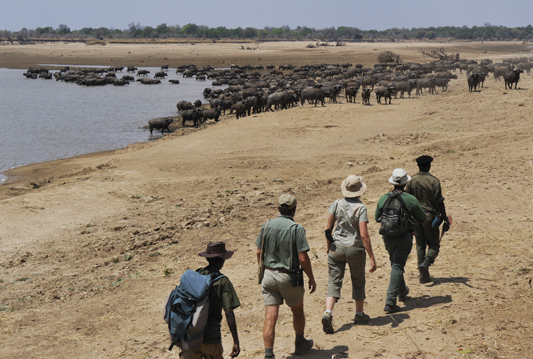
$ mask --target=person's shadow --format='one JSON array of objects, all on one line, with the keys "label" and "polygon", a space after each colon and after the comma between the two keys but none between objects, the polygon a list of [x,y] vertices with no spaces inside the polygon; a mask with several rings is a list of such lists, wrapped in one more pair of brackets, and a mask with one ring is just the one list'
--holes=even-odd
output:
[{"label": "person's shadow", "polygon": [[433,281],[429,286],[431,287],[442,284],[447,283],[456,283],[463,284],[468,287],[473,288],[475,288],[469,284],[468,285],[469,279],[470,278],[464,277],[447,277],[439,278],[433,277]]},{"label": "person's shadow", "polygon": [[[344,358],[348,358],[349,347],[345,345],[338,345],[328,350],[321,349],[317,349],[314,345],[309,351],[304,354],[306,358],[326,359],[333,358],[337,359]],[[302,356],[298,356],[292,353],[285,358],[291,359],[302,358]]]}]

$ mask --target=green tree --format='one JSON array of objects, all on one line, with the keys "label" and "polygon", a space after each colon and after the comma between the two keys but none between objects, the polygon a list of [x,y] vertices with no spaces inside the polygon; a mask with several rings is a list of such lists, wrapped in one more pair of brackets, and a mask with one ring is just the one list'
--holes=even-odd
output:
[{"label": "green tree", "polygon": [[251,39],[253,39],[257,37],[257,30],[254,28],[248,27],[244,29],[243,34],[244,38]]},{"label": "green tree", "polygon": [[71,32],[70,28],[66,25],[64,24],[60,24],[56,30],[57,34],[61,35],[59,36],[64,36],[71,33]]},{"label": "green tree", "polygon": [[184,25],[181,31],[183,33],[187,35],[192,37],[197,34],[198,30],[198,26],[196,24],[192,24],[190,23],[185,25]]}]

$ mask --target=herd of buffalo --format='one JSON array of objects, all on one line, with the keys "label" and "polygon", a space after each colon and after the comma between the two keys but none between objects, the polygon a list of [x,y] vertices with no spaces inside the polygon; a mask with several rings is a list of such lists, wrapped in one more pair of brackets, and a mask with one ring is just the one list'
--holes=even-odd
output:
[{"label": "herd of buffalo", "polygon": [[[403,98],[407,94],[410,98],[413,90],[417,96],[425,92],[436,95],[438,87],[445,93],[450,80],[458,78],[457,72],[466,74],[469,92],[476,91],[484,86],[485,79],[492,74],[496,81],[504,80],[505,89],[516,89],[521,73],[526,72],[529,76],[533,63],[533,57],[523,57],[503,60],[500,64],[487,59],[478,62],[473,60],[440,60],[427,63],[377,63],[371,69],[359,64],[322,64],[295,66],[288,64],[280,65],[277,69],[272,65],[268,66],[234,65],[224,69],[215,69],[210,66],[198,67],[194,65],[179,66],[175,72],[185,77],[193,77],[200,81],[211,80],[211,87],[205,87],[202,96],[209,105],[204,105],[200,99],[193,103],[186,101],[179,101],[176,106],[184,127],[188,121],[197,126],[208,119],[218,121],[221,114],[234,113],[237,118],[267,111],[281,110],[300,105],[308,104],[325,106],[325,102],[336,103],[339,96],[344,96],[347,102],[356,102],[356,98],[359,93],[362,105],[370,105],[371,93],[375,93],[377,103],[390,104],[393,96]],[[164,65],[152,78],[148,70],[127,67],[126,72],[131,73],[118,78],[117,73],[122,72],[124,67],[71,69],[66,67],[52,74],[47,68],[30,68],[24,73],[24,77],[50,79],[54,77],[57,81],[72,82],[86,86],[100,86],[110,84],[117,86],[123,86],[135,81],[144,84],[159,84],[168,74],[168,65]],[[151,119],[148,125],[151,134],[153,129],[170,132],[169,127],[173,120],[169,118]],[[167,80],[174,84],[179,84],[179,80]]]}]

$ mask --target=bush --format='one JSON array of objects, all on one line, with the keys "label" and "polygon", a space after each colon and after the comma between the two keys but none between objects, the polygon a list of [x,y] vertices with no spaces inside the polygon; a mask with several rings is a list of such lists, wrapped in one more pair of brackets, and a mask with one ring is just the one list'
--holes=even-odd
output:
[{"label": "bush", "polygon": [[390,51],[384,51],[386,52],[381,52],[378,56],[378,62],[380,63],[384,63],[397,62],[395,63],[401,62],[400,57],[399,55],[394,53]]}]

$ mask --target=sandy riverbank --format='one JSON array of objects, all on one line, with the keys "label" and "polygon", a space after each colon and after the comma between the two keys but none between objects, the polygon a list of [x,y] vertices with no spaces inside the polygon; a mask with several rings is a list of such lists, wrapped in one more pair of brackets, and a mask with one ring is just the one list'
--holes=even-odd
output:
[{"label": "sandy riverbank", "polygon": [[[242,118],[227,115],[218,123],[184,135],[175,133],[153,143],[134,144],[124,149],[22,167],[7,172],[11,182],[0,187],[0,229],[2,274],[0,278],[0,357],[23,358],[176,358],[177,352],[168,354],[166,328],[162,318],[162,301],[184,270],[205,264],[198,255],[209,241],[224,240],[236,253],[223,270],[232,279],[243,305],[236,312],[243,358],[263,358],[262,337],[263,303],[255,278],[255,250],[252,244],[263,221],[276,215],[275,201],[281,193],[291,192],[300,200],[296,220],[307,229],[318,292],[306,296],[307,332],[317,345],[305,358],[328,358],[343,351],[350,358],[462,358],[530,357],[533,315],[531,311],[533,269],[531,244],[532,126],[530,119],[533,78],[523,75],[518,90],[505,90],[503,83],[489,78],[480,92],[468,93],[465,74],[458,74],[447,92],[392,100],[392,104],[365,106],[344,101],[322,107],[306,106]],[[368,224],[379,269],[368,276],[365,312],[373,318],[371,326],[350,326],[355,309],[347,286],[335,312],[335,335],[324,335],[320,323],[327,283],[324,229],[329,204],[340,195],[340,183],[347,174],[363,175],[369,187],[362,199],[372,215],[378,198],[386,191],[391,170],[402,166],[414,175],[416,156],[430,153],[435,159],[432,172],[441,179],[449,213],[455,218],[452,230],[444,237],[441,255],[431,270],[435,282],[426,286],[418,283],[414,252],[408,262],[405,277],[412,291],[403,311],[391,317],[382,312],[390,267],[375,222]],[[45,63],[62,65],[175,66],[188,63],[205,64],[361,63],[371,67],[381,50],[395,51],[406,61],[428,62],[419,49],[443,48],[464,58],[474,59],[531,56],[524,44],[514,43],[434,43],[354,44],[306,49],[307,43],[263,43],[248,51],[239,44],[124,45],[88,46],[84,44],[1,46],[0,67],[27,67]],[[289,310],[283,306],[277,328],[276,358],[290,358],[293,338]],[[228,353],[230,336],[224,325],[224,345]]]}]

